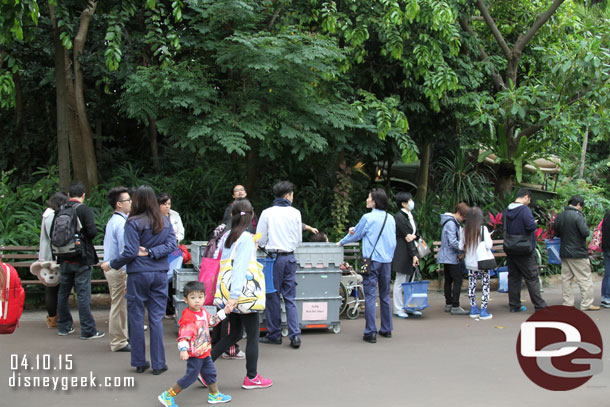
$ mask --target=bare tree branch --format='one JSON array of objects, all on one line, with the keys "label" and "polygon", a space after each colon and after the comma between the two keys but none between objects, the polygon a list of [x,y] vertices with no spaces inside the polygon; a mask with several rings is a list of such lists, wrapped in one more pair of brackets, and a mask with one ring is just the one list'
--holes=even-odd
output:
[{"label": "bare tree branch", "polygon": [[519,37],[514,47],[514,52],[520,54],[525,46],[542,26],[546,23],[565,0],[554,0],[553,2],[545,12],[539,16],[532,26],[525,35]]},{"label": "bare tree branch", "polygon": [[273,26],[276,20],[280,13],[283,9],[283,5],[280,5],[275,11],[268,25],[267,29],[270,30]]},{"label": "bare tree branch", "polygon": [[[505,84],[501,75],[497,73],[493,64],[489,59],[488,55],[485,51],[483,46],[479,44],[479,59],[482,61],[488,61],[490,69],[492,81],[497,89],[497,90],[501,90],[505,88]],[[465,19],[460,19],[459,22],[462,29],[474,37],[477,37],[472,28]]]},{"label": "bare tree branch", "polygon": [[[477,0],[476,4],[484,19],[486,23],[492,32],[496,40],[500,46],[506,57],[509,61],[513,56],[513,53],[507,44],[490,14],[488,9],[482,0]],[[555,1],[561,1],[557,0]]]}]

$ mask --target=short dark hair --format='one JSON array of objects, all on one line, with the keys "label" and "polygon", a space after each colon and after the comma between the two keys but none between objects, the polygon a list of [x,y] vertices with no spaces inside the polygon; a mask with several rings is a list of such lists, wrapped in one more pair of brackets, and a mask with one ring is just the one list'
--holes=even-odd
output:
[{"label": "short dark hair", "polygon": [[413,198],[412,194],[408,192],[398,192],[395,197],[396,203],[400,209],[402,208],[402,204],[407,202]]},{"label": "short dark hair", "polygon": [[196,292],[200,292],[205,293],[205,288],[203,283],[199,281],[188,281],[184,286],[183,292],[183,296],[186,298],[190,293]]},{"label": "short dark hair", "polygon": [[466,218],[470,209],[470,207],[464,202],[459,202],[455,207],[455,212],[453,213],[456,213],[460,215],[464,218]]},{"label": "short dark hair", "polygon": [[157,201],[159,205],[165,204],[167,201],[172,199],[171,195],[169,193],[165,192],[160,194],[157,197]]},{"label": "short dark hair", "polygon": [[581,205],[581,207],[584,207],[585,203],[583,198],[579,195],[575,195],[571,197],[568,202],[568,205],[574,206]]},{"label": "short dark hair", "polygon": [[522,198],[527,196],[531,197],[531,192],[529,189],[525,188],[519,188],[516,195],[516,198]]},{"label": "short dark hair", "polygon": [[71,198],[78,198],[82,197],[85,193],[86,189],[83,183],[79,181],[73,181],[69,187],[68,193]]},{"label": "short dark hair", "polygon": [[311,242],[317,242],[324,243],[328,242],[328,238],[326,234],[322,232],[318,232],[313,234],[310,239]]},{"label": "short dark hair", "polygon": [[293,183],[289,181],[278,181],[273,187],[273,192],[275,197],[278,198],[283,198],[285,195],[290,193],[294,191],[294,187],[295,187]]},{"label": "short dark hair", "polygon": [[61,192],[57,192],[47,200],[47,206],[52,209],[56,211],[60,209],[62,205],[63,205],[68,201],[68,197],[65,193]]},{"label": "short dark hair", "polygon": [[110,189],[106,195],[106,198],[110,206],[114,209],[116,209],[116,205],[120,198],[123,193],[129,193],[129,189],[125,187],[121,186],[117,186]]},{"label": "short dark hair", "polygon": [[372,188],[370,192],[372,200],[375,202],[375,208],[381,210],[386,210],[388,206],[388,202],[387,195],[384,189],[375,187],[377,188]]}]

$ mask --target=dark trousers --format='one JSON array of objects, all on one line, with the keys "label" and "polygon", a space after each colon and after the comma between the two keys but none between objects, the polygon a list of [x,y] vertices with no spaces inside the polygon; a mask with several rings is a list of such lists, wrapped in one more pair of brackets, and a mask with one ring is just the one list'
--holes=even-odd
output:
[{"label": "dark trousers", "polygon": [[372,261],[369,273],[363,274],[363,284],[365,299],[365,326],[364,335],[377,334],[376,319],[376,311],[377,289],[379,289],[380,315],[381,321],[380,332],[387,333],[392,331],[393,327],[389,291],[390,293],[391,267],[391,263],[384,263]]},{"label": "dark trousers", "polygon": [[444,264],[444,277],[445,279],[444,286],[446,305],[452,305],[452,307],[459,307],[459,299],[463,278],[463,269],[464,271],[463,263],[456,264]]},{"label": "dark trousers", "polygon": [[60,287],[58,295],[57,309],[58,315],[58,328],[59,332],[67,332],[73,327],[73,321],[68,302],[73,286],[76,292],[79,316],[79,320],[81,325],[81,336],[86,337],[93,336],[96,332],[95,322],[90,308],[91,302],[91,277],[92,267],[87,265],[82,265],[63,262],[60,269]]},{"label": "dark trousers", "polygon": [[53,317],[57,316],[58,300],[58,296],[60,285],[50,287],[45,285],[45,304],[48,316]]},{"label": "dark trousers", "polygon": [[268,337],[274,339],[280,338],[281,332],[281,310],[280,293],[284,301],[286,313],[286,318],[288,326],[290,339],[300,336],[301,332],[299,326],[298,313],[295,300],[296,294],[296,274],[297,266],[296,259],[293,254],[288,255],[282,255],[277,257],[274,264],[273,275],[274,286],[277,291],[266,295],[266,325],[268,332]]},{"label": "dark trousers", "polygon": [[127,292],[126,296],[127,302],[128,321],[131,349],[131,366],[137,367],[146,365],[146,359],[144,329],[144,323],[145,307],[148,311],[150,343],[150,351],[152,368],[158,370],[166,365],[163,337],[163,328],[162,319],[165,311],[167,299],[167,275],[165,271],[156,271],[154,272],[147,272],[129,273],[127,280]]},{"label": "dark trousers", "polygon": [[259,313],[254,313],[242,314],[230,313],[227,318],[231,326],[231,330],[228,335],[224,337],[215,345],[212,348],[211,356],[214,361],[224,352],[241,339],[243,334],[243,329],[245,329],[247,335],[246,350],[246,362],[247,376],[252,380],[257,374],[258,351],[259,338],[260,334],[259,329]]},{"label": "dark trousers", "polygon": [[185,389],[195,382],[199,373],[201,374],[207,384],[216,383],[217,379],[217,373],[213,362],[210,356],[203,358],[190,357],[187,361],[187,369],[185,375],[181,378],[177,380],[177,383],[183,391]]},{"label": "dark trousers", "polygon": [[[221,324],[215,327],[211,332],[211,342],[213,346],[219,342],[223,338],[229,335],[232,329],[233,329],[227,318],[221,322]],[[237,355],[240,351],[239,346],[236,342],[236,344],[232,345],[227,349],[227,353],[232,356]]]},{"label": "dark trousers", "polygon": [[521,307],[521,302],[520,298],[521,292],[521,282],[524,280],[532,302],[536,310],[546,307],[547,305],[540,293],[540,285],[538,277],[538,269],[534,251],[531,255],[521,256],[507,255],[508,277],[508,285],[509,307],[512,309],[517,309]]},{"label": "dark trousers", "polygon": [[[173,286],[173,282],[172,280],[168,280],[168,295],[165,313],[167,315],[174,315],[176,312],[173,301],[173,297],[175,293],[175,290]],[[177,317],[180,318],[180,316]]]}]

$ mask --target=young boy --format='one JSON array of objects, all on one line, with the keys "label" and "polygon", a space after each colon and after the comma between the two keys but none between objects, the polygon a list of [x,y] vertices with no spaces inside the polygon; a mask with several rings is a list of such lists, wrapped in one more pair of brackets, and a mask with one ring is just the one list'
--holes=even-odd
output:
[{"label": "young boy", "polygon": [[213,404],[230,402],[231,396],[220,393],[216,382],[216,370],[210,355],[211,351],[209,326],[217,326],[226,316],[224,310],[220,310],[215,316],[210,316],[203,308],[205,293],[203,282],[191,281],[184,285],[184,298],[188,306],[184,311],[179,322],[179,337],[177,341],[181,360],[187,361],[187,370],[185,375],[172,387],[158,396],[159,401],[166,407],[178,407],[174,400],[175,396],[194,382],[200,373],[208,385],[209,390],[208,403]]}]

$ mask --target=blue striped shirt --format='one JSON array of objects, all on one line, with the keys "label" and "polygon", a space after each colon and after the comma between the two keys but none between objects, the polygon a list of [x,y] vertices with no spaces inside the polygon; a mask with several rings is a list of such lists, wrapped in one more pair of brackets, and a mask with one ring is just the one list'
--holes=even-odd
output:
[{"label": "blue striped shirt", "polygon": [[104,261],[109,261],[118,258],[124,246],[124,232],[127,215],[119,212],[114,212],[106,226],[103,244],[104,250]]}]

